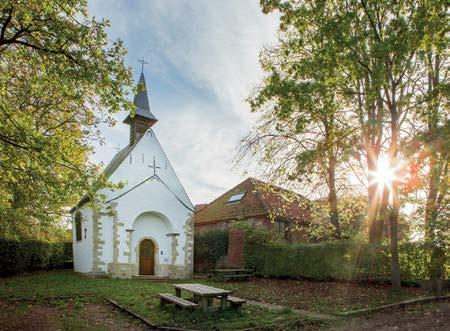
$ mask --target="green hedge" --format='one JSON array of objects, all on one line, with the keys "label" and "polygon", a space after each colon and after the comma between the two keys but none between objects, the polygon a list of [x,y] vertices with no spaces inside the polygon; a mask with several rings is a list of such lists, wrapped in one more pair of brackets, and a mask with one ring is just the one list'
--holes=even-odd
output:
[{"label": "green hedge", "polygon": [[228,247],[228,230],[213,230],[200,234],[196,234],[194,238],[194,272],[207,272],[216,267],[217,263],[221,261],[222,258],[226,256]]},{"label": "green hedge", "polygon": [[[292,278],[308,278],[318,280],[329,280],[333,279],[346,280],[356,279],[362,274],[390,274],[390,254],[388,245],[373,245],[365,243],[351,242],[333,242],[290,244],[245,242],[245,257],[246,267],[252,269],[258,274],[265,277]],[[402,276],[404,280],[415,281],[426,278],[426,268],[428,259],[424,245],[420,243],[406,243],[400,245],[400,259]]]},{"label": "green hedge", "polygon": [[35,240],[16,241],[12,240],[0,240],[0,276],[14,275],[22,272],[40,270],[60,268],[64,267],[65,262],[72,259],[72,242],[62,242],[52,243]]}]

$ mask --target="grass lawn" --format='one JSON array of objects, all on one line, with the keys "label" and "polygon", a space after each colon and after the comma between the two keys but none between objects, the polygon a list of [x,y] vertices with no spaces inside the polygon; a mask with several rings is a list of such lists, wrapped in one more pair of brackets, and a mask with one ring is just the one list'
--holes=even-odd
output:
[{"label": "grass lawn", "polygon": [[[0,279],[0,299],[17,298],[35,298],[41,306],[59,307],[59,311],[55,312],[56,325],[67,324],[75,325],[74,329],[84,329],[86,326],[76,313],[60,317],[62,311],[79,311],[88,305],[103,303],[105,298],[109,298],[158,325],[177,326],[205,330],[215,329],[226,330],[236,330],[246,328],[288,323],[303,324],[299,317],[288,309],[284,310],[274,311],[248,305],[240,312],[231,310],[220,313],[207,314],[200,311],[190,312],[182,312],[170,306],[160,309],[157,294],[163,292],[174,293],[173,287],[168,282],[153,282],[142,280],[92,279],[81,276],[69,271],[53,271],[12,277]],[[14,305],[14,309],[23,310],[30,309],[30,304]],[[70,297],[70,299],[58,299],[58,297]]]},{"label": "grass lawn", "polygon": [[[400,292],[393,294],[390,290],[390,285],[374,285],[340,282],[318,282],[303,280],[292,280],[262,279],[258,278],[246,283],[220,283],[221,287],[232,290],[238,296],[259,301],[273,303],[299,309],[332,314],[342,312],[364,308],[374,307],[399,301],[427,295],[420,288],[405,287]],[[214,285],[218,287],[218,282]],[[209,282],[204,283],[215,284]]]},{"label": "grass lawn", "polygon": [[[309,329],[325,328],[330,326],[346,324],[348,319],[341,318],[333,321],[315,321],[301,317],[290,309],[270,310],[247,304],[241,312],[231,310],[209,314],[198,311],[190,312],[177,310],[172,306],[160,308],[157,293],[175,293],[170,282],[153,282],[144,280],[92,279],[81,276],[71,271],[50,271],[0,279],[0,323],[13,319],[29,319],[28,324],[40,321],[40,326],[50,323],[60,329],[109,330],[133,329],[141,330],[140,326],[119,314],[106,303],[104,299],[111,299],[156,324],[168,326],[177,326],[201,330],[235,330],[258,327],[264,330]],[[236,283],[218,283],[206,280],[184,280],[232,290],[238,297],[305,310],[332,314],[345,311],[377,306],[424,295],[418,288],[406,288],[393,296],[388,285],[367,285],[333,282],[315,282],[299,280],[256,279],[250,282]],[[7,298],[35,298],[33,302],[23,301],[12,303]],[[269,328],[275,324],[277,328]]]}]

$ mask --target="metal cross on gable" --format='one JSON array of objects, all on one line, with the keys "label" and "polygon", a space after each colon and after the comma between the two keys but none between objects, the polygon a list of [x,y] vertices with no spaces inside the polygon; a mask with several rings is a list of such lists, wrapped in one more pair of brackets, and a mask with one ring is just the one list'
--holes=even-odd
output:
[{"label": "metal cross on gable", "polygon": [[146,64],[150,64],[144,60],[144,58],[141,59],[137,61],[140,62],[142,66],[141,67],[141,72],[143,72],[144,66]]},{"label": "metal cross on gable", "polygon": [[148,167],[153,169],[154,173],[153,175],[156,175],[156,169],[161,169],[161,167],[157,166],[156,165],[155,157],[153,157],[153,165],[148,165]]}]

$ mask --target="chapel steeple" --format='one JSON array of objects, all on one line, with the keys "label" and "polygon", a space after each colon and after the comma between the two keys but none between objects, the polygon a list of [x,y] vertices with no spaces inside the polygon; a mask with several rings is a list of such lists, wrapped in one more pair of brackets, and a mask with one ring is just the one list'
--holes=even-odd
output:
[{"label": "chapel steeple", "polygon": [[[138,84],[138,90],[136,95],[134,96],[135,114],[132,118],[130,113],[123,122],[124,123],[130,125],[130,138],[129,145],[134,145],[138,140],[151,126],[157,122],[157,118],[151,113],[148,98],[146,84],[144,74],[142,70]],[[146,63],[142,59],[142,64]]]}]

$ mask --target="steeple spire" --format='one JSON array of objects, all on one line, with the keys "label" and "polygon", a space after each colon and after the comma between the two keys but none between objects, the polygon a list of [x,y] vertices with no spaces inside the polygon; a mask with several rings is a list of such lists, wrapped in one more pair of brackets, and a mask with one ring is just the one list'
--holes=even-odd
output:
[{"label": "steeple spire", "polygon": [[144,58],[141,59],[137,61],[140,62],[142,66],[141,70],[141,74],[143,74],[144,69],[144,65],[146,64],[150,64],[144,60]]},{"label": "steeple spire", "polygon": [[133,117],[129,114],[125,119],[123,123],[130,125],[130,140],[129,144],[132,145],[137,142],[137,141],[153,124],[157,122],[157,118],[151,113],[148,98],[146,84],[143,69],[144,64],[148,64],[143,60],[139,60],[142,64],[142,70],[138,84],[137,88],[137,92],[134,97],[135,113]]}]

